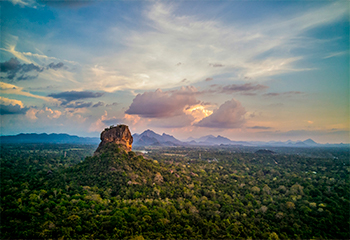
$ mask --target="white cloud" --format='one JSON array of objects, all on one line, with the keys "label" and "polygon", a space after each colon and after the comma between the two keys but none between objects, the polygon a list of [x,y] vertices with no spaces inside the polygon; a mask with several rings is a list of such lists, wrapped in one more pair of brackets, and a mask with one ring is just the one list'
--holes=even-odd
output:
[{"label": "white cloud", "polygon": [[0,96],[0,104],[7,105],[18,105],[22,108],[24,107],[22,101],[14,99],[10,99],[3,97]]},{"label": "white cloud", "polygon": [[61,117],[62,113],[62,112],[58,110],[54,110],[50,108],[46,107],[42,109],[39,109],[31,108],[27,111],[26,116],[26,117],[32,120],[39,120],[37,119],[43,120],[47,119],[48,120],[57,119]]},{"label": "white cloud", "polygon": [[[176,14],[177,9],[168,2],[155,2],[152,6],[144,15],[148,30],[140,31],[124,31],[122,42],[126,44],[126,49],[118,53],[118,57],[111,55],[104,59],[105,66],[91,69],[97,75],[91,79],[91,84],[95,84],[98,88],[108,92],[125,89],[148,89],[176,87],[182,85],[182,80],[186,78],[189,84],[201,81],[207,78],[222,74],[230,74],[231,79],[245,79],[252,78],[256,81],[262,81],[268,77],[283,73],[312,70],[312,68],[296,68],[295,63],[303,58],[302,54],[296,55],[291,53],[293,49],[302,48],[313,45],[318,40],[302,37],[303,33],[308,30],[335,21],[347,13],[342,4],[334,3],[322,8],[299,12],[295,15],[277,19],[272,16],[267,20],[251,25],[241,26],[233,22],[229,24],[216,20],[204,20],[198,17]],[[259,60],[260,55],[273,49],[274,54]],[[115,39],[120,38],[120,29],[115,37]]]},{"label": "white cloud", "polygon": [[2,82],[0,82],[0,90],[1,94],[13,94],[25,96],[35,98],[41,99],[47,101],[55,102],[57,100],[54,100],[50,98],[33,94],[30,93],[22,90],[24,89],[15,85]]},{"label": "white cloud", "polygon": [[328,55],[322,58],[324,59],[328,59],[329,58],[341,56],[347,54],[349,54],[349,51],[344,51],[340,52],[337,52],[331,53]]},{"label": "white cloud", "polygon": [[15,5],[18,5],[22,7],[28,7],[37,8],[38,5],[36,1],[34,0],[8,0],[11,2]]}]

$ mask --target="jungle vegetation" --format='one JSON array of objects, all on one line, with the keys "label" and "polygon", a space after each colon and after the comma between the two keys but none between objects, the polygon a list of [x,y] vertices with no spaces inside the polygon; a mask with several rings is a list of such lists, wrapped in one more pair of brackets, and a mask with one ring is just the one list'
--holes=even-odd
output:
[{"label": "jungle vegetation", "polygon": [[320,150],[320,156],[293,153],[259,154],[255,153],[255,149],[248,151],[230,148],[188,148],[184,147],[148,149],[145,156],[133,151],[127,153],[114,144],[107,145],[103,153],[97,156],[92,156],[96,145],[38,144],[2,144],[1,152],[1,239],[42,239],[46,238],[65,239],[235,239],[349,239],[350,216],[349,199],[350,186],[349,181],[349,149],[336,149]]}]

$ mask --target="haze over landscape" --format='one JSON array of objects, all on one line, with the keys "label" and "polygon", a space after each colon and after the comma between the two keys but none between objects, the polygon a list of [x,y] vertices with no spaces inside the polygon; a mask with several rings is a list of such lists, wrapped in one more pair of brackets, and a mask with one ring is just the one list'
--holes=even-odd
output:
[{"label": "haze over landscape", "polygon": [[167,133],[182,141],[191,137],[198,138],[208,135],[220,135],[235,141],[293,141],[311,139],[319,143],[349,143],[349,1],[309,1],[305,2],[283,1],[227,1],[218,3],[214,1],[95,1],[83,2],[69,1],[59,2],[26,0],[12,0],[1,3],[1,97],[1,135],[15,135],[21,133],[65,133],[86,137],[97,137],[104,128],[122,123],[127,124],[133,135],[151,129],[157,133]]}]

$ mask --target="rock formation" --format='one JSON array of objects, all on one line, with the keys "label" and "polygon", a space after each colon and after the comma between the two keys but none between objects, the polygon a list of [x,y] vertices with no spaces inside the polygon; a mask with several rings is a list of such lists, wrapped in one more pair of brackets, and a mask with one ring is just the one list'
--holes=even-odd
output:
[{"label": "rock formation", "polygon": [[106,144],[110,143],[114,143],[122,146],[122,148],[128,152],[132,149],[133,138],[129,130],[128,126],[124,125],[119,125],[113,127],[107,128],[102,132],[100,137],[101,141],[99,145],[94,154],[95,155],[97,155],[103,148]]}]

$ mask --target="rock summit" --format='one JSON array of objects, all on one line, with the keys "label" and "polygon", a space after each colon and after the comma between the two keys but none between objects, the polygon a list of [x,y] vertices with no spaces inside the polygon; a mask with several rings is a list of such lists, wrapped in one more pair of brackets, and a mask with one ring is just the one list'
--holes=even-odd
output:
[{"label": "rock summit", "polygon": [[120,125],[116,126],[112,126],[109,128],[107,128],[102,132],[100,137],[101,141],[99,145],[94,154],[95,155],[101,152],[101,151],[106,144],[110,143],[114,143],[122,146],[127,152],[131,151],[132,148],[133,138],[129,129],[127,125]]}]

